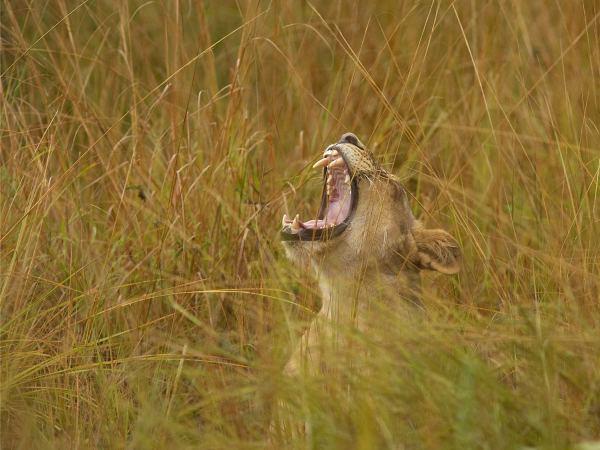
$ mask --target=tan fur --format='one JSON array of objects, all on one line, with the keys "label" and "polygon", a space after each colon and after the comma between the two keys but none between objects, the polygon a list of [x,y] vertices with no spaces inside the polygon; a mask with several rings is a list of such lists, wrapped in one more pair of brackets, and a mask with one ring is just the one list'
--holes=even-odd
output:
[{"label": "tan fur", "polygon": [[396,178],[382,169],[371,154],[354,135],[345,134],[337,146],[358,182],[358,204],[350,225],[341,235],[326,241],[298,241],[284,242],[287,256],[301,268],[312,271],[318,281],[322,294],[322,307],[304,337],[304,343],[297,348],[286,367],[288,374],[296,373],[305,361],[309,370],[317,370],[323,363],[320,356],[323,345],[336,345],[336,330],[348,326],[363,330],[376,325],[370,311],[380,306],[403,310],[410,314],[421,308],[419,271],[424,268],[449,274],[459,271],[460,251],[455,240],[444,230],[427,230],[413,217],[405,190]]}]

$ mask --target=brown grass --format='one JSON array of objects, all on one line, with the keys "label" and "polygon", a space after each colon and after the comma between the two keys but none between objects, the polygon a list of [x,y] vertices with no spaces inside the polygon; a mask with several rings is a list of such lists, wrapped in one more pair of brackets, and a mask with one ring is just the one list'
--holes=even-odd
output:
[{"label": "brown grass", "polygon": [[[597,1],[550,2],[536,1],[321,2],[245,1],[11,1],[0,4],[0,156],[1,448],[453,448],[513,448],[523,444],[564,450],[571,443],[600,437],[600,199],[600,10]],[[280,374],[293,336],[319,300],[313,281],[294,271],[284,258],[277,238],[281,215],[314,207],[320,186],[309,167],[321,150],[346,131],[356,132],[414,194],[414,210],[431,226],[443,226],[458,237],[464,252],[464,269],[455,277],[424,276],[428,322],[417,328],[382,318],[382,329],[393,348],[379,349],[367,335],[356,340],[370,349],[368,372],[347,366],[341,350],[337,375],[287,380]]]}]

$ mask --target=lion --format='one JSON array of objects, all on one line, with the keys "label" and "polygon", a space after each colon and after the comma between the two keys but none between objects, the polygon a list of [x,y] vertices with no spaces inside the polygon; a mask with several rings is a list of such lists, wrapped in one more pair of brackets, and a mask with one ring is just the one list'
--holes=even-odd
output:
[{"label": "lion", "polygon": [[316,278],[322,294],[322,307],[304,334],[304,345],[298,346],[287,363],[285,373],[296,375],[303,366],[311,371],[322,370],[325,362],[321,357],[325,345],[339,345],[337,328],[351,326],[363,331],[377,325],[377,316],[370,313],[379,305],[419,316],[423,307],[420,296],[420,270],[431,270],[453,275],[460,270],[461,254],[457,241],[447,232],[441,229],[427,229],[413,216],[405,189],[395,176],[384,170],[374,156],[354,134],[345,132],[337,143],[328,146],[313,168],[323,170],[323,189],[320,207],[314,219],[302,221],[297,214],[293,219],[283,215],[281,236],[287,257],[300,268],[311,271]]}]

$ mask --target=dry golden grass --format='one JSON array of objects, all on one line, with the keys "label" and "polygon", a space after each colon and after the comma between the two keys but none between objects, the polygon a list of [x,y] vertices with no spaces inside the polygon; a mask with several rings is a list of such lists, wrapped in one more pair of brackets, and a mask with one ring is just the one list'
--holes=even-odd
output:
[{"label": "dry golden grass", "polygon": [[[0,4],[0,158],[1,448],[513,448],[523,445],[563,449],[575,442],[600,438],[600,7],[598,2],[490,1],[194,1],[12,0]],[[384,317],[379,331],[391,345],[381,349],[372,336],[356,336],[357,345],[369,349],[368,360],[342,350],[331,357],[340,365],[328,376],[288,380],[280,374],[293,338],[319,301],[313,281],[295,271],[284,259],[278,237],[281,214],[314,208],[320,186],[309,166],[321,150],[347,130],[357,133],[414,194],[413,209],[431,226],[443,226],[458,238],[464,251],[464,270],[456,277],[424,276],[427,323],[415,326]]]}]

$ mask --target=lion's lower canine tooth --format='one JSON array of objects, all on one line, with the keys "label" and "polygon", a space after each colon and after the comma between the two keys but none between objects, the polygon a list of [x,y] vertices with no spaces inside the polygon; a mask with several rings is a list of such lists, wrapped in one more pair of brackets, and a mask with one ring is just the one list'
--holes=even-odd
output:
[{"label": "lion's lower canine tooth", "polygon": [[295,232],[299,231],[302,228],[299,219],[299,215],[297,214],[294,219],[291,226],[292,230]]},{"label": "lion's lower canine tooth", "polygon": [[282,220],[282,227],[284,227],[290,223],[291,221],[286,214],[284,214]]}]

